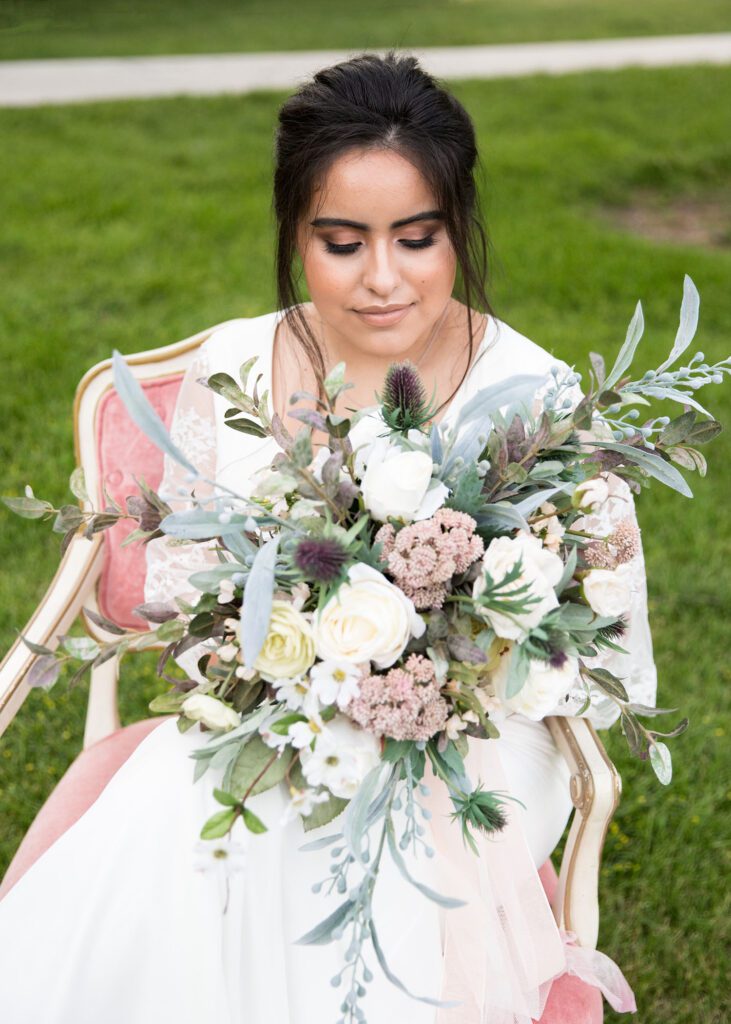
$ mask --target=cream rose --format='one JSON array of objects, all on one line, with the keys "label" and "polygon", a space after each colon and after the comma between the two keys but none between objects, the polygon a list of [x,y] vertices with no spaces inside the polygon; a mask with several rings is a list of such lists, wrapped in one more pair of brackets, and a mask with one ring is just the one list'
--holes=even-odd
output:
[{"label": "cream rose", "polygon": [[254,667],[264,679],[271,682],[283,678],[289,678],[305,673],[314,662],[315,658],[314,644],[311,626],[306,618],[287,601],[275,599],[272,604],[268,633],[261,649],[254,663]]},{"label": "cream rose", "polygon": [[[505,537],[493,538],[482,559],[483,570],[487,571],[496,583],[505,577],[522,555],[522,570],[518,578],[506,586],[507,593],[525,584],[529,589],[518,597],[539,598],[521,614],[508,613],[488,608],[480,608],[480,613],[490,624],[499,637],[522,641],[533,627],[537,626],[547,613],[559,604],[554,588],[560,581],[564,568],[562,559],[555,553],[546,549],[538,538],[521,530],[514,538]],[[473,597],[477,598],[485,591],[486,579],[484,572],[473,583]]]},{"label": "cream rose", "polygon": [[314,622],[315,645],[318,656],[323,660],[341,661],[353,664],[371,661],[379,668],[386,668],[392,665],[402,653],[411,636],[420,637],[426,629],[425,622],[417,612],[411,599],[376,570],[362,563],[357,563],[348,569],[348,582],[344,583],[316,616]]},{"label": "cream rose", "polygon": [[199,721],[211,729],[228,731],[239,725],[241,721],[241,716],[237,711],[216,698],[202,693],[194,693],[185,699],[181,706],[181,710],[186,717],[195,721]]},{"label": "cream rose", "polygon": [[592,609],[597,615],[604,616],[617,617],[628,612],[631,600],[631,590],[628,563],[622,563],[614,570],[595,568],[590,570],[583,579],[582,584],[583,595]]},{"label": "cream rose", "polygon": [[495,688],[503,709],[507,714],[516,713],[535,721],[541,720],[553,711],[561,700],[573,687],[579,674],[577,657],[567,656],[563,666],[557,668],[553,667],[546,661],[530,658],[527,676],[520,690],[510,698],[505,697],[508,675],[513,651],[511,646],[492,677]]},{"label": "cream rose", "polygon": [[386,439],[380,439],[373,445],[361,484],[365,506],[376,520],[385,522],[389,516],[408,522],[431,517],[443,503],[449,492],[447,487],[440,481],[432,482],[433,462],[430,455],[422,451],[404,451]]}]

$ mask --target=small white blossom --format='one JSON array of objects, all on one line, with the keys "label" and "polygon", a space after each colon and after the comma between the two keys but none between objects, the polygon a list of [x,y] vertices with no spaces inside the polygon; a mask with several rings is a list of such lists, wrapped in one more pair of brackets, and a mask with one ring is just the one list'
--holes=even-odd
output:
[{"label": "small white blossom", "polygon": [[299,817],[306,817],[310,815],[317,804],[327,801],[330,795],[327,791],[319,792],[313,789],[298,789],[290,786],[290,799],[281,818],[280,823],[285,824]]},{"label": "small white blossom", "polygon": [[[312,691],[323,705],[337,704],[340,710],[344,710],[346,706],[351,700],[359,695],[359,681],[362,675],[363,666],[355,665],[330,659],[316,663],[310,670],[310,676]],[[364,668],[368,669],[370,665],[366,663]]]}]

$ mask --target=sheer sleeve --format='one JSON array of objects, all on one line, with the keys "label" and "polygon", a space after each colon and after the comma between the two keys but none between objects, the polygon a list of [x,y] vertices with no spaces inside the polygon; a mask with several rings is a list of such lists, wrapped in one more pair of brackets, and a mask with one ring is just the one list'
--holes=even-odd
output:
[{"label": "sheer sleeve", "polygon": [[[170,430],[171,438],[204,477],[213,481],[216,476],[216,425],[213,393],[197,381],[210,375],[209,357],[205,342],[199,349],[185,374],[178,394]],[[195,572],[217,564],[216,542],[191,542],[164,536],[151,540],[146,547],[147,570],[145,584],[145,602],[173,603],[176,596],[193,603],[201,593],[189,583],[189,577]],[[165,454],[163,475],[159,489],[160,495],[175,512],[191,507],[191,497],[204,498],[212,494],[212,485],[198,481],[191,483],[188,472],[177,462]],[[197,662],[207,648],[201,644],[182,654],[177,661],[191,678],[201,682],[202,678],[197,669]]]}]

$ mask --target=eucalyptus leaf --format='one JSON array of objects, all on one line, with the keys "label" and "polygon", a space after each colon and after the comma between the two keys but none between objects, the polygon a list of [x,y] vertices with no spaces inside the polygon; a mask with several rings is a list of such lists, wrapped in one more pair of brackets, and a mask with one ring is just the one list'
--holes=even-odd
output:
[{"label": "eucalyptus leaf", "polygon": [[597,441],[587,440],[583,443],[618,452],[628,460],[636,464],[651,476],[659,480],[685,496],[692,497],[692,492],[684,478],[671,464],[657,455],[637,448],[631,445],[605,440]]},{"label": "eucalyptus leaf", "polygon": [[142,388],[120,353],[114,349],[112,361],[114,386],[131,419],[146,436],[161,450],[181,465],[196,477],[200,476],[198,471],[173,442],[166,427],[147,399]]},{"label": "eucalyptus leaf", "polygon": [[650,761],[654,771],[659,780],[663,785],[667,785],[671,782],[672,776],[672,760],[670,751],[666,744],[659,741],[655,741],[650,744],[649,751]]},{"label": "eucalyptus leaf", "polygon": [[320,922],[312,929],[295,941],[296,944],[309,945],[324,945],[334,940],[333,932],[345,924],[354,917],[357,905],[354,900],[348,899],[334,910],[330,915]]},{"label": "eucalyptus leaf", "polygon": [[387,825],[387,839],[390,853],[401,874],[407,882],[413,886],[427,898],[445,909],[450,909],[466,905],[466,901],[456,898],[442,895],[416,879],[409,873],[406,863],[396,843],[392,825]]},{"label": "eucalyptus leaf", "polygon": [[290,748],[282,752],[269,766],[264,774],[248,793],[249,788],[275,754],[275,750],[264,743],[259,735],[255,734],[239,751],[230,776],[230,790],[241,801],[247,794],[251,796],[268,790],[283,780],[294,752]]},{"label": "eucalyptus leaf", "polygon": [[33,662],[29,671],[26,677],[26,682],[29,687],[47,690],[51,688],[56,681],[60,673],[62,666],[62,662],[52,655],[45,655],[38,658]]},{"label": "eucalyptus leaf", "polygon": [[625,340],[620,350],[613,368],[603,384],[605,389],[611,389],[620,379],[625,371],[630,365],[633,359],[635,351],[644,331],[644,320],[641,302],[638,301],[632,319],[629,324]]},{"label": "eucalyptus leaf", "polygon": [[683,284],[683,297],[681,305],[679,324],[673,347],[667,358],[657,369],[657,373],[662,372],[676,360],[688,346],[694,337],[697,327],[699,315],[700,296],[694,283],[689,275],[685,273]]},{"label": "eucalyptus leaf", "polygon": [[244,590],[239,640],[247,668],[253,668],[267,635],[271,614],[275,576],[274,572],[280,536],[277,535],[265,543],[259,550],[253,562]]},{"label": "eucalyptus leaf", "polygon": [[12,511],[23,518],[32,519],[37,519],[41,518],[48,513],[53,511],[54,507],[50,502],[25,496],[23,497],[7,497],[3,496],[0,500]]}]

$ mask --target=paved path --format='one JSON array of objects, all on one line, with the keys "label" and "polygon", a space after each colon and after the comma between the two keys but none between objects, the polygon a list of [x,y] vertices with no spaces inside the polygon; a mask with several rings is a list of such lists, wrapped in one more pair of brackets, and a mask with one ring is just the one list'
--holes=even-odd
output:
[{"label": "paved path", "polygon": [[[241,94],[260,89],[290,90],[320,67],[346,58],[356,51],[325,50],[266,53],[141,57],[28,60],[0,62],[0,106],[11,107],[121,99],[189,95]],[[704,34],[579,41],[410,49],[434,75],[444,79],[513,77],[537,73],[559,74],[597,69],[616,69],[631,66],[651,67],[702,63],[731,64],[731,33]]]}]

